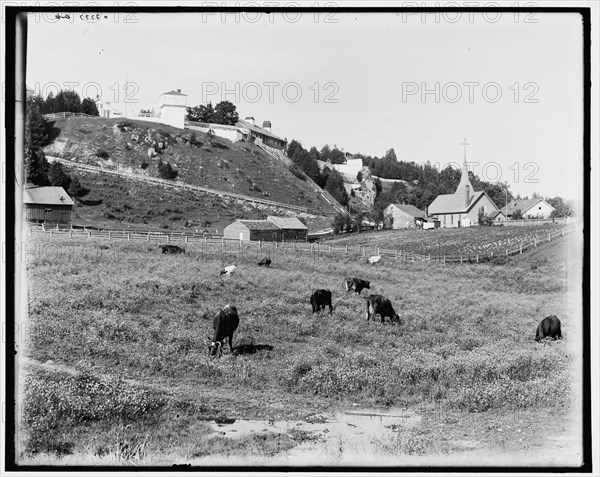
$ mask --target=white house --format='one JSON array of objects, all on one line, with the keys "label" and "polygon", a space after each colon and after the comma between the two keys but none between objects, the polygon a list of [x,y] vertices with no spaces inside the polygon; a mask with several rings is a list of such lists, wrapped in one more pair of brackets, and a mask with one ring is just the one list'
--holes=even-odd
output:
[{"label": "white house", "polygon": [[96,102],[97,108],[99,112],[99,116],[103,118],[118,118],[123,117],[123,113],[119,110],[113,107],[110,102],[104,101],[97,97]]},{"label": "white house", "polygon": [[384,211],[384,223],[391,226],[393,229],[410,228],[418,228],[422,226],[426,214],[414,206],[403,204],[395,204],[391,203]]},{"label": "white house", "polygon": [[534,219],[538,218],[542,219],[546,219],[550,217],[555,208],[539,197],[538,199],[532,199],[516,200],[512,201],[504,207],[502,209],[502,213],[508,218],[512,218],[516,210],[520,210],[523,218],[528,219]]},{"label": "white house", "polygon": [[183,94],[179,88],[162,94],[159,100],[160,116],[160,120],[162,123],[170,125],[177,128],[183,129],[185,122],[187,102],[187,95]]},{"label": "white house", "polygon": [[440,195],[428,206],[428,214],[437,217],[440,221],[441,227],[449,228],[458,227],[468,227],[472,225],[477,225],[480,211],[482,210],[485,216],[497,218],[499,209],[484,191],[475,192],[468,177],[468,172],[466,158],[463,164],[461,179],[456,191],[454,194],[446,194]]}]

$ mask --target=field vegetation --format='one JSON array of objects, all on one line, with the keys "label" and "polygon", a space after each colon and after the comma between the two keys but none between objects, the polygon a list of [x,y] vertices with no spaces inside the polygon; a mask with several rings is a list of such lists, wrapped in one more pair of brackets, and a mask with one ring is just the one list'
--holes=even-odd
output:
[{"label": "field vegetation", "polygon": [[[478,449],[544,447],[551,415],[564,416],[574,405],[574,373],[579,367],[580,311],[566,298],[579,291],[565,260],[566,238],[554,260],[520,264],[468,266],[397,262],[374,267],[352,260],[329,257],[273,260],[272,270],[255,266],[256,257],[242,257],[235,276],[219,278],[219,269],[241,257],[202,253],[189,243],[185,255],[163,256],[156,245],[124,242],[93,243],[75,239],[32,236],[27,261],[29,323],[23,348],[30,362],[20,373],[23,399],[19,457],[25,462],[42,462],[73,454],[106,462],[149,464],[222,456],[276,456],[311,438],[297,430],[281,434],[265,432],[233,441],[212,432],[207,422],[217,416],[251,419],[304,419],[349,405],[420,407],[425,401],[444,411],[434,425],[425,423],[392,441],[374,441],[372,446],[385,456],[459,452],[456,442],[469,434]],[[270,344],[274,350],[247,355],[209,359],[205,341],[212,332],[212,318],[226,303],[237,306],[241,321],[233,343]],[[365,320],[365,298],[341,291],[346,275],[371,280],[371,292],[389,297],[401,318],[401,326]],[[553,313],[563,321],[563,340],[537,343],[533,339],[538,321]],[[316,287],[333,290],[334,315],[312,315],[308,297]],[[455,416],[482,416],[475,424]],[[518,411],[520,422],[511,420]]]}]

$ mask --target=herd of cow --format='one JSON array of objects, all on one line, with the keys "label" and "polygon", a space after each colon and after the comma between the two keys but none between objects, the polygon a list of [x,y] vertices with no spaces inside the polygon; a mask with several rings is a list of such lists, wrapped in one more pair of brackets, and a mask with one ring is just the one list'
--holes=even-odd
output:
[{"label": "herd of cow", "polygon": [[[212,340],[209,336],[207,342],[210,356],[215,356],[218,351],[221,355],[225,340],[227,340],[232,354],[241,354],[240,350],[234,353],[233,342],[233,335],[239,325],[239,318],[236,307],[228,304],[218,314],[213,320],[214,334]],[[367,321],[379,314],[382,324],[388,317],[392,324],[396,323],[400,324],[400,317],[395,311],[390,300],[382,295],[372,294],[366,298],[366,317]],[[539,324],[536,330],[535,340],[539,341],[547,337],[555,339],[562,338],[561,329],[561,323],[558,317],[552,315],[543,319]],[[333,314],[332,291],[325,289],[317,289],[311,294],[310,301],[313,314],[329,309],[329,314]],[[363,289],[370,289],[370,282],[359,278],[346,278],[342,284],[346,292],[352,291],[360,295]],[[180,247],[172,245],[161,245],[162,253],[172,254],[185,253],[185,250]],[[272,349],[270,345],[244,345],[243,351],[254,352],[258,349]],[[235,263],[220,271],[220,275],[232,275],[235,271],[237,266]],[[265,257],[257,263],[260,266],[271,267],[271,258]],[[248,346],[252,347],[251,351],[245,350]]]}]

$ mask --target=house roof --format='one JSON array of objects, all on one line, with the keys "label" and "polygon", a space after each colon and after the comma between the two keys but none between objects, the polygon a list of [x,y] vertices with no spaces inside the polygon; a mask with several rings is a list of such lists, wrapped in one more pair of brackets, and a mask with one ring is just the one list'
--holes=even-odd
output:
[{"label": "house roof", "polygon": [[168,95],[183,96],[187,96],[187,95],[182,93],[175,90],[174,90],[167,92],[163,93],[163,95]]},{"label": "house roof", "polygon": [[530,199],[514,200],[509,203],[501,209],[503,214],[506,216],[512,215],[516,210],[520,210],[522,214],[524,214],[538,203],[543,202],[554,209],[552,206],[542,199]]},{"label": "house roof", "polygon": [[57,187],[50,186],[46,187],[29,188],[25,190],[24,200],[24,204],[60,205],[74,205],[73,201],[62,187]]},{"label": "house roof", "polygon": [[287,217],[269,216],[266,218],[282,229],[292,229],[309,230],[298,218],[294,217]]},{"label": "house roof", "polygon": [[280,230],[275,224],[268,220],[239,220],[236,222],[239,222],[245,226],[250,230]]},{"label": "house roof", "polygon": [[501,210],[494,210],[496,211],[492,211],[486,215],[490,218],[494,218],[494,219],[499,215],[504,215]]},{"label": "house roof", "polygon": [[239,120],[236,124],[237,127],[245,128],[249,130],[260,134],[265,135],[285,143],[285,140],[264,129],[249,122],[243,120]]},{"label": "house roof", "polygon": [[425,217],[426,213],[422,211],[414,206],[405,204],[391,204],[405,213],[411,216],[416,218],[420,218]]},{"label": "house roof", "polygon": [[486,193],[482,191],[479,192],[475,192],[470,198],[468,206],[465,206],[465,197],[463,193],[447,194],[440,195],[428,206],[428,214],[453,213],[465,213]]}]

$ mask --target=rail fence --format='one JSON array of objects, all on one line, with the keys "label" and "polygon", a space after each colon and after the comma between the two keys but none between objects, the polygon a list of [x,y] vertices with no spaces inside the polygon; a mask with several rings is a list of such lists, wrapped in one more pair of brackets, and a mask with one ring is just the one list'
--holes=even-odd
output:
[{"label": "rail fence", "polygon": [[63,118],[76,117],[99,118],[99,116],[96,116],[84,113],[66,112],[61,112],[57,113],[52,113],[44,114],[43,117],[48,120]]},{"label": "rail fence", "polygon": [[469,253],[453,255],[431,254],[421,254],[401,249],[389,249],[365,246],[341,246],[304,242],[266,242],[256,241],[246,242],[235,239],[226,239],[221,236],[191,233],[165,233],[148,231],[110,230],[64,228],[29,225],[27,235],[44,234],[74,238],[137,241],[167,244],[199,244],[202,250],[203,244],[210,244],[213,250],[219,250],[221,254],[241,254],[242,248],[274,253],[283,251],[298,254],[309,254],[313,257],[324,255],[365,259],[372,256],[379,256],[386,261],[436,262],[445,265],[449,263],[482,263],[523,253],[536,248],[544,243],[554,240],[576,230],[578,224],[572,224],[553,232],[541,233],[499,253]]},{"label": "rail fence", "polygon": [[77,163],[66,159],[51,156],[47,156],[48,160],[59,162],[79,170],[90,172],[111,174],[131,179],[160,185],[168,187],[182,189],[230,198],[247,202],[303,213],[307,213],[308,209],[305,207],[257,198],[240,194],[232,193],[184,183],[130,173]]}]

